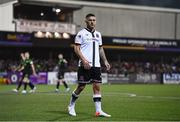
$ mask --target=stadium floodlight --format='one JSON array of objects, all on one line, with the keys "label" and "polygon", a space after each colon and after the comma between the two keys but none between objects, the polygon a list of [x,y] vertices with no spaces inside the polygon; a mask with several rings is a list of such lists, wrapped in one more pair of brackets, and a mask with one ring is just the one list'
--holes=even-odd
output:
[{"label": "stadium floodlight", "polygon": [[45,37],[48,38],[52,38],[53,37],[52,34],[53,33],[47,32],[46,31]]},{"label": "stadium floodlight", "polygon": [[53,11],[57,13],[61,12],[61,9],[57,8],[52,8],[52,12]]},{"label": "stadium floodlight", "polygon": [[54,11],[56,11],[56,13],[62,12],[60,11],[62,10],[58,8]]},{"label": "stadium floodlight", "polygon": [[41,38],[45,37],[44,36],[43,32],[39,31],[35,33],[35,37]]},{"label": "stadium floodlight", "polygon": [[63,38],[68,39],[70,38],[70,35],[67,33],[63,33],[62,36],[63,34]]},{"label": "stadium floodlight", "polygon": [[55,39],[56,38],[61,38],[61,37],[60,33],[56,32],[54,34]]},{"label": "stadium floodlight", "polygon": [[39,14],[42,16],[44,16],[44,13],[42,12]]}]

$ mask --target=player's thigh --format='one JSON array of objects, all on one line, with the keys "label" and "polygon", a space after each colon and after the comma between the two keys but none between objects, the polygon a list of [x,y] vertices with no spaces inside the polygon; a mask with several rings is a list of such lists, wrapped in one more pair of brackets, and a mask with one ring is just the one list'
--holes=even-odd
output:
[{"label": "player's thigh", "polygon": [[102,78],[101,77],[101,68],[99,67],[95,67],[91,68],[91,76],[92,82],[102,83],[101,82]]},{"label": "player's thigh", "polygon": [[58,72],[57,78],[59,79],[63,79],[64,77],[64,72],[60,71],[62,72]]},{"label": "player's thigh", "polygon": [[85,69],[83,68],[85,67],[79,67],[78,70],[78,82],[81,83],[88,83],[90,81],[91,77],[90,72],[92,71]]}]

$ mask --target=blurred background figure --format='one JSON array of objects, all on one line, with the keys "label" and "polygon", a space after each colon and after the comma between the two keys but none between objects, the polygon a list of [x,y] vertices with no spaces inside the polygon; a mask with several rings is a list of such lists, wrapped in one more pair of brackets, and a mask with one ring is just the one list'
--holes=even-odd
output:
[{"label": "blurred background figure", "polygon": [[31,93],[35,92],[36,88],[32,82],[30,80],[30,75],[32,74],[36,76],[36,73],[34,65],[32,59],[30,59],[30,55],[29,52],[25,52],[24,55],[22,52],[21,55],[22,60],[19,69],[18,67],[18,71],[23,73],[20,81],[19,82],[18,87],[15,89],[13,89],[14,92],[18,92],[22,84],[23,81],[24,83],[24,90],[22,92],[23,94],[27,93],[27,85],[29,85],[31,89],[29,92]]},{"label": "blurred background figure", "polygon": [[70,89],[67,84],[65,80],[64,79],[64,74],[67,69],[67,63],[68,63],[66,59],[63,58],[63,54],[59,54],[58,57],[58,72],[57,76],[58,80],[57,82],[55,91],[58,92],[59,92],[59,88],[61,82],[62,84],[63,82],[64,88],[65,86],[67,93]]}]

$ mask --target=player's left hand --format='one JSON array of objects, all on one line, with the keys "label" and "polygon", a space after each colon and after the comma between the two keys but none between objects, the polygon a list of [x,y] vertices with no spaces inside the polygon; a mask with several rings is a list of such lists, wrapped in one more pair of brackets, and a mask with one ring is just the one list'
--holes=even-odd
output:
[{"label": "player's left hand", "polygon": [[33,73],[33,74],[36,78],[38,76],[37,73]]},{"label": "player's left hand", "polygon": [[107,62],[109,61],[105,61],[106,70],[109,71],[111,67],[109,63]]}]

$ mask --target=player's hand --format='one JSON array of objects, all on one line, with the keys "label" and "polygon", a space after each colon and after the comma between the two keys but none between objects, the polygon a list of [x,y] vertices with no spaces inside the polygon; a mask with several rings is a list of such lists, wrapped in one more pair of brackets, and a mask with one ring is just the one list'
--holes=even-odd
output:
[{"label": "player's hand", "polygon": [[107,62],[109,61],[105,61],[106,70],[109,71],[111,67],[109,63]]},{"label": "player's hand", "polygon": [[85,61],[82,61],[84,68],[85,69],[90,69],[91,67],[88,61],[87,60],[83,60]]},{"label": "player's hand", "polygon": [[68,63],[67,60],[63,59],[64,64],[65,63]]},{"label": "player's hand", "polygon": [[37,73],[33,73],[33,74],[36,78],[38,76]]}]

